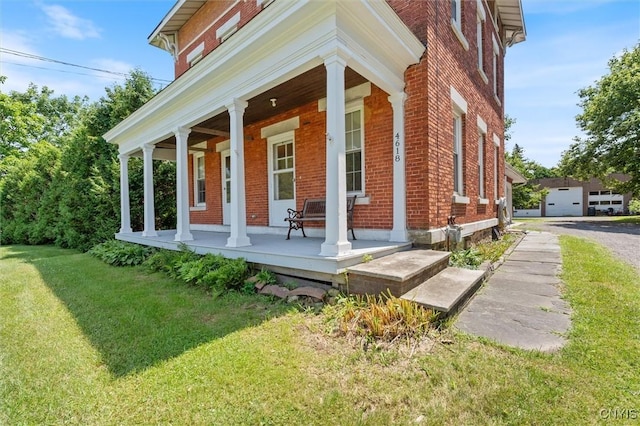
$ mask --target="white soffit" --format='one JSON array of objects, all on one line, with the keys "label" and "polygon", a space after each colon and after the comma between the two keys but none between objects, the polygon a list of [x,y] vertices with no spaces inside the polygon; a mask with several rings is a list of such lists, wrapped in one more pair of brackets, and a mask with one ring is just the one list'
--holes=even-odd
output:
[{"label": "white soffit", "polygon": [[496,3],[506,34],[505,33],[506,40],[504,40],[506,47],[524,41],[526,38],[526,28],[523,15],[521,0],[496,0]]}]

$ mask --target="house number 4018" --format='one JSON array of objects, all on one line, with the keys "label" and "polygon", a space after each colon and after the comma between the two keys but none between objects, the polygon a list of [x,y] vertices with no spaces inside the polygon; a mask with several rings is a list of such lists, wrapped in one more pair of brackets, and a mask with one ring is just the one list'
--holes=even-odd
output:
[{"label": "house number 4018", "polygon": [[395,144],[394,142],[395,148],[395,152],[394,161],[396,162],[400,162],[401,158],[400,153],[400,137],[399,133],[396,133],[394,138],[395,140]]}]

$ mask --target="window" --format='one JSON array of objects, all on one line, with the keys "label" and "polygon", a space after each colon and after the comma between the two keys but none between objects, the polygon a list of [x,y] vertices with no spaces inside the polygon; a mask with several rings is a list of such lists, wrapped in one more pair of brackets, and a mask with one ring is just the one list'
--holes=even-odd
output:
[{"label": "window", "polygon": [[500,104],[500,99],[498,89],[499,89],[498,80],[498,76],[499,68],[498,70],[499,62],[499,47],[494,36],[493,39],[493,55],[492,59],[493,79],[493,88],[494,96]]},{"label": "window", "polygon": [[363,166],[364,162],[363,147],[364,134],[363,130],[362,107],[357,108],[345,114],[345,133],[346,155],[346,172],[347,192],[352,193],[364,193],[364,179]]},{"label": "window", "polygon": [[204,206],[206,202],[205,179],[205,160],[204,153],[194,154],[194,206]]},{"label": "window", "polygon": [[591,191],[590,190],[589,195],[595,196],[599,195],[599,191]]},{"label": "window", "polygon": [[479,198],[485,198],[485,190],[484,167],[484,155],[485,137],[484,133],[480,132],[478,140],[478,178]]},{"label": "window", "polygon": [[486,141],[487,125],[485,121],[479,116],[477,116],[478,138],[478,197],[484,201],[486,201],[485,168],[485,151]]},{"label": "window", "polygon": [[204,48],[204,42],[202,42],[197,46],[188,54],[187,55],[186,60],[190,67],[194,65],[198,62],[203,58]]},{"label": "window", "polygon": [[467,113],[468,105],[466,101],[454,87],[450,85],[450,93],[452,104],[452,134],[453,138],[452,142],[453,162],[453,203],[469,204],[470,199],[464,195],[465,183],[465,176],[464,169],[466,152],[464,150],[464,120]]},{"label": "window", "polygon": [[609,190],[603,190],[605,191],[600,191],[600,194],[603,195],[611,195],[611,191]]},{"label": "window", "polygon": [[462,0],[451,0],[451,25],[454,32],[456,36],[459,40],[463,46],[465,50],[469,50],[469,45],[462,31]]},{"label": "window", "polygon": [[622,200],[614,200],[610,203],[613,205],[620,205],[622,204]]},{"label": "window", "polygon": [[597,201],[589,201],[589,205],[599,205],[599,202]]},{"label": "window", "polygon": [[451,0],[451,5],[452,21],[456,26],[460,28],[461,26],[461,12],[462,0]]},{"label": "window", "polygon": [[483,47],[484,41],[484,21],[486,20],[486,16],[482,2],[479,0],[477,2],[477,20],[476,24],[477,30],[476,39],[477,45],[477,49],[478,69],[483,80],[488,84],[488,80],[484,71],[484,51]]},{"label": "window", "polygon": [[453,150],[454,180],[454,192],[458,195],[464,195],[464,185],[463,181],[464,177],[463,170],[463,157],[462,116],[454,112],[453,121]]},{"label": "window", "polygon": [[497,200],[499,199],[499,184],[498,179],[499,173],[499,161],[498,163],[499,157],[500,140],[497,135],[493,134],[494,148],[494,157],[493,161],[494,165],[493,175],[494,185],[494,199]]}]

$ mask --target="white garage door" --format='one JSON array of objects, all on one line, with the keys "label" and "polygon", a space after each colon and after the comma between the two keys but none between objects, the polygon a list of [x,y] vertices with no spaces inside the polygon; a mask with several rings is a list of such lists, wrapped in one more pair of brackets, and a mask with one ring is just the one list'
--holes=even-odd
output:
[{"label": "white garage door", "polygon": [[583,191],[582,187],[570,187],[568,188],[552,188],[546,198],[546,216],[583,216]]}]

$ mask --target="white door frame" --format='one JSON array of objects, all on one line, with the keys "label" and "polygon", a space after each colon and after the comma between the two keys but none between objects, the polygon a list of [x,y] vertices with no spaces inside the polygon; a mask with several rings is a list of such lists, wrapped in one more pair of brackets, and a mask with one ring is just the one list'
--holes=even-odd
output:
[{"label": "white door frame", "polygon": [[[227,180],[230,184],[230,176],[227,179],[227,175],[225,167],[225,161],[228,157],[230,162],[230,149],[228,149],[220,152],[221,157],[221,180],[222,202],[222,221],[223,225],[230,225],[230,215],[230,203],[227,203]],[[230,169],[228,174],[230,175]],[[230,185],[229,190],[230,192]]]},{"label": "white door frame", "polygon": [[[295,131],[290,131],[281,134],[269,137],[267,141],[268,157],[268,181],[269,203],[269,226],[283,227],[288,225],[283,219],[287,217],[286,208],[296,209],[295,167]],[[291,141],[293,148],[293,199],[290,200],[276,201],[274,196],[275,192],[273,177],[274,175],[274,154],[273,149],[275,145],[287,141]]]}]

